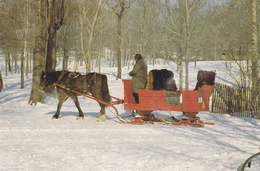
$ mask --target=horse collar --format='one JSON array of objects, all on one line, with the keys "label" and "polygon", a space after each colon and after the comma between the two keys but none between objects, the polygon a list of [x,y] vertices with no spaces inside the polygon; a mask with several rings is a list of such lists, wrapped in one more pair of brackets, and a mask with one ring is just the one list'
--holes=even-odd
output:
[{"label": "horse collar", "polygon": [[73,78],[74,79],[80,76],[80,73],[76,72],[72,72],[69,74],[69,78]]}]

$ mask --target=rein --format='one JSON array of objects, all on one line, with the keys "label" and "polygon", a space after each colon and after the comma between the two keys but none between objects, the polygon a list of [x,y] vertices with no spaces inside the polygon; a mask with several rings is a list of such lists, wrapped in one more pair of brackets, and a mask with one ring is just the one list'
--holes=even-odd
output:
[{"label": "rein", "polygon": [[57,81],[58,82],[62,79],[65,73],[64,70],[63,70]]},{"label": "rein", "polygon": [[[94,78],[94,85],[91,89],[90,87],[90,84],[88,84],[89,91],[95,89],[99,89],[103,86],[96,86],[96,71],[92,77],[91,76],[90,82],[91,84],[91,82]],[[102,79],[101,80],[102,82]]]},{"label": "rein", "polygon": [[96,72],[94,72],[94,74],[91,79],[90,82],[94,79],[95,76],[94,84],[96,84]]}]

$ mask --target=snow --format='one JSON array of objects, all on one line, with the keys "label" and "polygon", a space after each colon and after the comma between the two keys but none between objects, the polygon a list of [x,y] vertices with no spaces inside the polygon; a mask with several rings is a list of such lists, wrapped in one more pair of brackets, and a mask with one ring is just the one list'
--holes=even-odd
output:
[{"label": "snow", "polygon": [[[39,103],[35,105],[28,105],[32,82],[32,73],[25,81],[25,88],[20,90],[20,74],[5,76],[3,71],[4,89],[0,96],[0,171],[35,170],[78,170],[104,170],[108,171],[121,170],[125,171],[129,170],[194,171],[226,171],[239,169],[246,159],[260,150],[260,120],[232,117],[227,114],[216,114],[208,112],[201,112],[197,115],[204,121],[216,123],[213,125],[207,125],[203,128],[179,126],[173,126],[162,124],[133,125],[120,122],[116,117],[112,108],[106,109],[107,117],[105,122],[96,122],[99,116],[99,107],[96,101],[79,97],[80,103],[85,116],[85,120],[76,120],[78,112],[72,100],[68,99],[63,105],[60,119],[51,119],[56,110],[58,100],[47,96],[45,104]],[[198,70],[209,70],[217,72],[216,82],[232,85],[234,81],[229,76],[224,63],[220,61],[214,62],[208,61],[206,62],[198,62],[196,67],[193,63],[189,64],[190,89],[194,88],[196,83],[196,75]],[[109,84],[110,94],[123,100],[123,82],[115,77],[118,68],[108,68],[107,61],[102,60],[102,73],[107,73]],[[178,87],[179,75],[175,62],[165,66],[161,63],[153,66],[149,64],[149,70],[166,68],[172,71]],[[182,114],[178,112],[155,111],[154,114],[159,117],[167,117],[172,115],[181,120]],[[121,116],[129,115],[130,111],[125,111],[122,104],[116,106]],[[126,67],[122,67],[122,76],[125,80],[130,78],[127,74],[130,70]],[[260,164],[258,157],[249,170],[259,170]],[[75,69],[75,64],[71,62],[71,70]],[[86,70],[80,66],[78,71],[82,72]],[[58,64],[57,69],[61,69],[61,63]],[[98,67],[93,69],[98,72]]]}]

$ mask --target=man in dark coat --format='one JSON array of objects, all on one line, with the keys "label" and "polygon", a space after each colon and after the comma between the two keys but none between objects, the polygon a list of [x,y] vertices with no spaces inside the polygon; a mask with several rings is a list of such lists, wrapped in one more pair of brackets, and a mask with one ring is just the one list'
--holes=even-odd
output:
[{"label": "man in dark coat", "polygon": [[133,68],[133,70],[128,74],[133,77],[132,79],[132,83],[133,95],[135,99],[136,103],[140,103],[139,102],[138,90],[144,90],[147,82],[147,66],[144,60],[140,54],[136,54],[134,58],[136,62],[136,63]]}]

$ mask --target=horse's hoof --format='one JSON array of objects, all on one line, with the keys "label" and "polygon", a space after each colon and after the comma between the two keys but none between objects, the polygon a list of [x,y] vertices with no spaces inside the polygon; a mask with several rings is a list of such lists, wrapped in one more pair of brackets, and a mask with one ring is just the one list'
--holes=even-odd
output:
[{"label": "horse's hoof", "polygon": [[80,116],[76,118],[78,119],[76,120],[83,120],[85,118]]},{"label": "horse's hoof", "polygon": [[105,121],[106,117],[105,115],[101,115],[97,121],[100,122],[101,122]]}]

